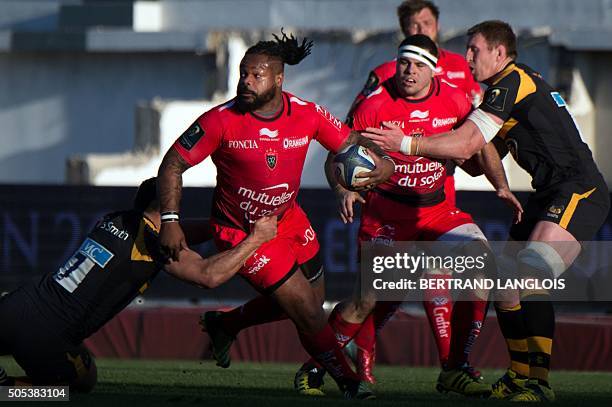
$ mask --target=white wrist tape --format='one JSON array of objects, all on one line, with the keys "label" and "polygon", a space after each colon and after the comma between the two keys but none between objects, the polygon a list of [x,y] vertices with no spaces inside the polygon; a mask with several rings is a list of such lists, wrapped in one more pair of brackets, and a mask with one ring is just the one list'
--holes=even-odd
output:
[{"label": "white wrist tape", "polygon": [[412,141],[413,137],[408,136],[404,136],[401,142],[400,148],[400,152],[406,155],[410,155]]},{"label": "white wrist tape", "polygon": [[502,127],[502,124],[498,124],[486,113],[480,109],[475,109],[466,119],[473,122],[479,129],[484,138],[487,143],[491,141]]}]

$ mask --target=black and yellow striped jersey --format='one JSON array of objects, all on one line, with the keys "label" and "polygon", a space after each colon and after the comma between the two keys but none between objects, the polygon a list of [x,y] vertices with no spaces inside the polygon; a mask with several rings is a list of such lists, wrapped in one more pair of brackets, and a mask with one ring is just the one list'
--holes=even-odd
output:
[{"label": "black and yellow striped jersey", "polygon": [[544,190],[558,183],[580,179],[584,181],[601,178],[589,148],[583,141],[578,127],[568,109],[565,101],[559,92],[555,91],[540,75],[525,65],[512,62],[506,66],[502,72],[492,78],[490,85],[486,91],[480,109],[501,118],[504,122],[502,129],[497,134],[496,146],[506,146],[501,149],[502,155],[510,151],[518,164],[532,176],[532,187],[537,190]]},{"label": "black and yellow striped jersey", "polygon": [[78,343],[95,332],[119,312],[148,287],[150,280],[154,278],[162,267],[162,260],[157,243],[157,231],[154,224],[141,213],[133,210],[112,213],[103,217],[90,232],[72,256],[56,271],[44,275],[38,283],[25,286],[24,290],[38,309],[42,318],[66,340]]}]

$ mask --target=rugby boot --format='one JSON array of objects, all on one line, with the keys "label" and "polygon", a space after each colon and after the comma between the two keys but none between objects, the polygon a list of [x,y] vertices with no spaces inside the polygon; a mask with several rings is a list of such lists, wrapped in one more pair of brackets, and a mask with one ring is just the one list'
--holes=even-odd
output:
[{"label": "rugby boot", "polygon": [[555,401],[555,394],[551,387],[541,384],[536,379],[532,379],[528,381],[528,382],[523,391],[513,394],[505,399],[514,402],[551,402]]},{"label": "rugby boot", "polygon": [[203,331],[209,335],[213,358],[217,361],[216,365],[223,368],[227,368],[231,365],[230,349],[235,337],[227,334],[223,331],[221,324],[221,316],[224,312],[216,311],[208,311],[200,316],[200,322]]},{"label": "rugby boot", "polygon": [[370,390],[366,382],[362,381],[351,381],[343,385],[342,388],[344,395],[345,399],[368,400],[376,398],[375,394]]},{"label": "rugby boot", "polygon": [[456,369],[442,370],[439,375],[436,386],[436,390],[442,393],[454,392],[469,397],[477,397],[486,398],[490,396],[491,392],[491,387],[475,379],[463,369],[458,368]]},{"label": "rugby boot", "polygon": [[469,364],[469,362],[466,362],[462,367],[462,369],[468,373],[471,377],[480,382],[484,382],[484,378],[479,370]]},{"label": "rugby boot", "polygon": [[294,388],[299,394],[307,396],[324,396],[325,394],[322,390],[324,383],[323,378],[325,374],[325,369],[320,367],[315,366],[308,363],[305,363],[297,372],[294,379]]},{"label": "rugby boot", "polygon": [[521,392],[525,390],[527,383],[527,378],[519,378],[517,374],[512,369],[508,369],[503,376],[496,381],[492,386],[492,393],[490,398],[499,399],[504,399],[513,395]]}]

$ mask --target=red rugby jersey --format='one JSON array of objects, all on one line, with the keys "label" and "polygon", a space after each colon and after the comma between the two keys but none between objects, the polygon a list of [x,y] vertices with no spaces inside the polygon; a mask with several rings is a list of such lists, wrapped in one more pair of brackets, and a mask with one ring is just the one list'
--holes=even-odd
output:
[{"label": "red rugby jersey", "polygon": [[[393,79],[387,80],[369,95],[357,108],[354,114],[353,126],[355,130],[362,130],[368,127],[381,127],[383,121],[390,121],[401,127],[406,135],[417,137],[425,137],[448,131],[463,122],[473,107],[466,94],[461,90],[448,84],[436,77],[432,82],[428,95],[421,99],[413,100],[403,98],[397,94]],[[390,154],[395,162],[395,172],[388,181],[378,186],[378,190],[415,206],[428,206],[441,202],[444,198],[443,192],[446,175],[445,160],[438,160],[417,156],[408,156],[398,152]]]},{"label": "red rugby jersey", "polygon": [[252,113],[240,112],[233,99],[202,114],[190,128],[176,140],[173,146],[188,164],[196,165],[210,155],[217,168],[217,181],[213,201],[213,217],[244,229],[248,222],[270,214],[280,214],[294,202],[300,185],[301,174],[310,141],[315,139],[331,152],[337,152],[348,136],[350,129],[321,106],[283,92],[283,109],[276,117],[264,118]]},{"label": "red rugby jersey", "polygon": [[[465,92],[473,103],[477,106],[480,102],[481,88],[474,79],[467,63],[463,56],[453,52],[439,48],[439,56],[436,68],[436,76],[445,80],[451,84],[456,86]],[[362,101],[374,90],[381,84],[388,79],[394,76],[396,71],[396,58],[378,66],[372,70],[364,87],[356,97],[352,105],[347,122],[350,122],[350,117],[358,105]]]}]

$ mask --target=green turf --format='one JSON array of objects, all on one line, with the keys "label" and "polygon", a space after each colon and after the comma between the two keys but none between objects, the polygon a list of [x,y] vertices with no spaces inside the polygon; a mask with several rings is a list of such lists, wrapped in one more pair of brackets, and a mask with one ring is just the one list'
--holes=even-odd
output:
[{"label": "green turf", "polygon": [[[235,363],[228,369],[217,368],[213,362],[117,360],[100,359],[97,361],[99,380],[94,393],[87,395],[72,394],[71,401],[75,404],[116,407],[120,405],[141,406],[177,405],[184,406],[266,406],[331,406],[356,402],[343,400],[332,381],[328,379],[325,386],[328,395],[323,398],[307,398],[296,395],[292,388],[292,381],[297,365]],[[465,399],[458,396],[442,396],[433,389],[438,369],[380,366],[375,370],[379,383],[373,387],[377,395],[377,400],[361,402],[377,406],[430,406],[466,406],[474,404],[509,404],[498,401]],[[612,404],[612,374],[588,372],[555,372],[551,378],[557,395],[557,406],[584,405],[606,406]],[[11,358],[0,358],[0,364],[11,374],[22,374]],[[498,377],[502,371],[484,370],[485,377],[490,382]]]}]

